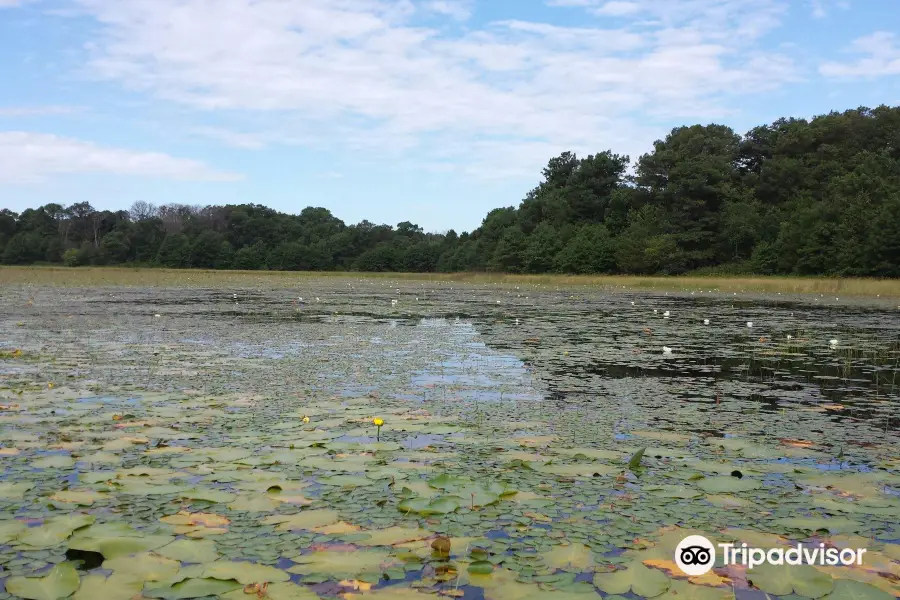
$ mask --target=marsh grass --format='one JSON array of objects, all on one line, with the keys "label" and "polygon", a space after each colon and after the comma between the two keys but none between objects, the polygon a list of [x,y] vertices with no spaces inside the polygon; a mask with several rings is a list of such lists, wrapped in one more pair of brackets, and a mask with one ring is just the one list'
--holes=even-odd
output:
[{"label": "marsh grass", "polygon": [[841,296],[900,297],[900,279],[828,278],[796,277],[649,276],[589,275],[522,275],[491,273],[370,273],[344,272],[229,271],[104,267],[71,268],[51,266],[7,267],[0,267],[0,285],[52,285],[70,287],[120,286],[159,287],[249,287],[253,286],[294,287],[304,280],[321,277],[348,278],[373,278],[408,281],[576,287],[581,286],[641,290],[743,292],[756,293],[820,294]]}]

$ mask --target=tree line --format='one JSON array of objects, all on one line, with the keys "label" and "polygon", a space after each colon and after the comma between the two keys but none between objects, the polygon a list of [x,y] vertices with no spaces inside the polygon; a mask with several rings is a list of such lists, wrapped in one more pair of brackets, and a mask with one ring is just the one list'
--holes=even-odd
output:
[{"label": "tree line", "polygon": [[881,106],[830,113],[810,119],[783,118],[740,135],[720,124],[677,127],[632,166],[629,157],[607,151],[579,158],[569,151],[549,160],[539,184],[516,206],[493,209],[473,232],[429,233],[409,221],[390,226],[363,221],[349,226],[322,207],[307,207],[295,216],[252,204],[205,207],[137,202],[127,211],[95,210],[89,203],[51,204],[17,213],[0,210],[0,260],[7,264],[60,263],[71,266],[128,264],[179,268],[438,272],[491,271],[514,273],[609,273],[664,274],[697,273],[900,276],[900,107]]}]

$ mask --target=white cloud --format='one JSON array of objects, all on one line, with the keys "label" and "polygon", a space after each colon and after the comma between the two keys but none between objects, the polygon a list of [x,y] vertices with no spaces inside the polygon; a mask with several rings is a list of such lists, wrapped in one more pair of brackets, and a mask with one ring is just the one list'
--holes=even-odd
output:
[{"label": "white cloud", "polygon": [[241,116],[253,115],[254,128],[267,117],[270,134],[201,130],[202,134],[239,147],[251,148],[277,141],[369,148],[378,155],[404,154],[426,161],[440,157],[434,138],[454,148],[492,148],[481,157],[476,150],[458,158],[459,168],[500,172],[533,170],[549,157],[537,153],[568,148],[643,150],[663,131],[652,122],[668,119],[709,120],[733,113],[732,100],[782,85],[795,77],[791,58],[759,49],[758,38],[779,24],[788,0],[618,0],[555,0],[553,4],[618,15],[613,29],[608,19],[583,19],[580,28],[517,20],[477,26],[470,21],[460,34],[418,19],[430,10],[461,19],[466,2],[391,0],[217,0],[213,11],[209,0],[74,0],[100,23],[102,36],[93,43],[87,66],[95,76],[201,111],[227,115],[237,131],[247,131]]},{"label": "white cloud", "polygon": [[637,2],[616,0],[605,3],[592,12],[599,15],[620,16],[629,15],[640,11],[640,6]]},{"label": "white cloud", "polygon": [[240,179],[240,175],[216,170],[198,161],[173,157],[165,154],[99,146],[89,142],[40,133],[22,132],[0,132],[0,182],[15,183],[39,181],[55,175],[85,173],[100,173],[144,176],[180,180],[229,181]]},{"label": "white cloud", "polygon": [[812,16],[817,19],[823,19],[829,16],[834,8],[842,10],[847,10],[850,8],[850,4],[849,0],[808,0],[808,3]]},{"label": "white cloud", "polygon": [[85,108],[76,106],[54,106],[0,106],[0,117],[25,117],[72,114],[82,112]]},{"label": "white cloud", "polygon": [[813,17],[819,19],[825,18],[827,15],[827,11],[823,2],[823,0],[809,0],[809,2]]},{"label": "white cloud", "polygon": [[439,14],[448,16],[460,21],[464,21],[471,17],[472,11],[471,2],[464,0],[430,0],[423,5],[426,10]]},{"label": "white cloud", "polygon": [[847,51],[864,57],[852,62],[826,62],[820,66],[820,73],[826,76],[840,78],[867,77],[877,77],[895,75],[900,75],[900,46],[897,42],[897,36],[894,32],[879,31],[855,40]]},{"label": "white cloud", "polygon": [[252,150],[263,149],[272,138],[264,134],[254,133],[241,133],[222,128],[214,127],[194,127],[189,132],[199,136],[219,141],[230,147]]}]

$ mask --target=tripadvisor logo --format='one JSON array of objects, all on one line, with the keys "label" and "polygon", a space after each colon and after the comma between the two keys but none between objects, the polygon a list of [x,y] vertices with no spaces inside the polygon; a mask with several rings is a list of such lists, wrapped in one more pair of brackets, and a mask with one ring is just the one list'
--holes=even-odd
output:
[{"label": "tripadvisor logo", "polygon": [[847,548],[842,549],[828,548],[822,543],[811,546],[800,543],[793,547],[766,549],[750,547],[745,543],[739,545],[732,543],[714,545],[706,536],[692,535],[683,539],[676,548],[674,558],[677,565],[686,575],[693,576],[703,575],[712,569],[716,561],[717,547],[721,553],[722,565],[742,565],[751,569],[762,564],[781,565],[807,565],[836,566],[861,565],[863,554],[868,550]]}]

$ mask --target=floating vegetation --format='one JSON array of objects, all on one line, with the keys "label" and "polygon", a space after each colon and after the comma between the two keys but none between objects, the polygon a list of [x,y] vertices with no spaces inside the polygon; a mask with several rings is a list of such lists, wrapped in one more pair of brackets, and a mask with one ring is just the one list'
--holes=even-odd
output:
[{"label": "floating vegetation", "polygon": [[[900,446],[897,384],[900,325],[890,310],[861,304],[838,311],[808,302],[619,293],[379,279],[301,278],[293,286],[241,288],[4,287],[0,336],[0,598],[61,599],[202,598],[300,600],[320,598],[417,600],[431,596],[496,600],[582,600],[589,598],[733,598],[743,590],[789,598],[871,599],[900,597]],[[802,543],[868,550],[860,566],[747,569],[721,564],[703,576],[687,577],[673,562],[675,547],[687,534],[775,549]],[[317,298],[297,314],[294,299]]]}]

